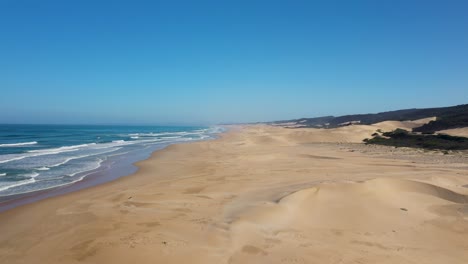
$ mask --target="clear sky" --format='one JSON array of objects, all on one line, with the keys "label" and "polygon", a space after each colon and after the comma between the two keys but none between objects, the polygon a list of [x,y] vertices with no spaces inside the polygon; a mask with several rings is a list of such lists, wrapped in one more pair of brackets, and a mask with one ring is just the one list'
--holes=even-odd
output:
[{"label": "clear sky", "polygon": [[239,1],[176,1],[97,1],[0,0],[0,123],[76,123],[181,124],[264,121],[293,118],[375,112],[405,108],[445,106],[468,103],[468,1],[393,0],[347,1],[295,1],[291,0]]}]

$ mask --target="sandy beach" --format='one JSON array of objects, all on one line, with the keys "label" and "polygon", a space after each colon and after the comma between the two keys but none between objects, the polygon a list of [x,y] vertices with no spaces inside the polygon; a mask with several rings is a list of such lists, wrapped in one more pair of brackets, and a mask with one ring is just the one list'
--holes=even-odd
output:
[{"label": "sandy beach", "polygon": [[264,125],[232,127],[218,139],[171,146],[138,163],[139,172],[109,183],[19,207],[0,214],[0,263],[214,263],[468,263],[468,152],[443,152],[378,146],[367,146],[360,143],[379,128],[412,127],[410,122],[385,122],[370,126],[350,126],[334,129],[289,129]]}]

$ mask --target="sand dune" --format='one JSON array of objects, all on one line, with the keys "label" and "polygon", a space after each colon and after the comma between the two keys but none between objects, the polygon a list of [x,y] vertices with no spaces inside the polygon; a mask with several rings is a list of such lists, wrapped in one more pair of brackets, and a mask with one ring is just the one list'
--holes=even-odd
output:
[{"label": "sand dune", "polygon": [[[429,232],[435,232],[439,235],[444,235],[441,231],[424,226],[429,223],[443,226],[445,221],[440,219],[443,216],[461,216],[465,225],[468,218],[468,196],[430,184],[408,180],[378,179],[362,182],[343,183],[337,182],[319,184],[313,187],[297,191],[282,198],[277,202],[271,201],[238,215],[232,226],[238,240],[236,244],[241,246],[233,255],[232,259],[239,263],[250,262],[255,257],[257,263],[279,263],[288,250],[295,251],[299,248],[309,248],[303,254],[289,260],[302,260],[306,263],[320,256],[326,261],[337,262],[341,261],[346,262],[347,257],[366,252],[370,258],[381,263],[401,263],[405,262],[426,263],[434,261],[434,255],[422,256],[417,252],[423,248],[451,252],[452,262],[466,257],[466,251],[453,252],[453,243],[457,243],[461,246],[466,243],[460,236],[456,241],[449,237],[440,237],[436,239],[445,239],[450,244],[445,246],[433,241],[435,234]],[[286,246],[286,248],[277,247],[274,251],[266,250],[266,241],[275,241]],[[256,253],[253,258],[251,253],[255,249]],[[387,260],[384,255],[390,256]]]},{"label": "sand dune", "polygon": [[430,118],[425,118],[416,120],[408,121],[388,121],[380,122],[372,125],[380,129],[385,132],[394,130],[398,128],[404,129],[406,130],[410,130],[414,128],[419,127],[432,121],[436,120],[436,117],[428,117]]},{"label": "sand dune", "polygon": [[445,130],[437,131],[437,133],[448,134],[448,135],[464,137],[468,137],[468,128],[464,127],[466,128],[458,128]]},{"label": "sand dune", "polygon": [[299,143],[306,143],[329,142],[356,143],[360,143],[363,139],[371,137],[372,134],[376,132],[377,128],[373,126],[363,125],[354,125],[332,129],[296,129],[292,133],[286,132],[286,137],[291,141]]},{"label": "sand dune", "polygon": [[[138,163],[140,169],[136,174],[107,184],[32,204],[0,214],[0,263],[468,263],[468,176],[462,152],[456,160],[461,163],[443,163],[406,160],[404,154],[398,160],[398,149],[381,147],[370,152],[353,150],[353,144],[344,145],[345,142],[358,142],[376,130],[376,126],[349,126],[331,130],[317,129],[289,129],[266,126],[250,126],[234,129],[217,140],[169,146],[166,150],[157,152],[148,160]],[[435,152],[434,161],[440,156]]]},{"label": "sand dune", "polygon": [[[435,119],[434,117],[410,121],[386,121],[370,125],[354,125],[341,127],[334,129],[302,128],[293,128],[288,130],[278,127],[266,127],[258,126],[257,134],[251,133],[254,137],[252,140],[257,140],[257,143],[270,143],[274,142],[278,143],[282,142],[283,144],[294,143],[298,144],[305,143],[361,143],[366,138],[371,138],[374,133],[379,129],[384,132],[394,130],[398,128],[409,130],[413,128],[421,126]],[[275,131],[274,136],[267,132],[267,136],[263,133],[265,129],[269,131]]]}]

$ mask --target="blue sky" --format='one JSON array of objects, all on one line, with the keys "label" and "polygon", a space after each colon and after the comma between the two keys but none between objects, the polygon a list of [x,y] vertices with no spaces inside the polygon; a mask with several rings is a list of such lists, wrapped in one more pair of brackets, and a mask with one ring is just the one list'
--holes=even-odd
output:
[{"label": "blue sky", "polygon": [[0,0],[0,123],[64,123],[179,124],[264,121],[293,118],[375,112],[405,108],[444,106],[468,103],[468,1],[252,1],[40,1]]}]

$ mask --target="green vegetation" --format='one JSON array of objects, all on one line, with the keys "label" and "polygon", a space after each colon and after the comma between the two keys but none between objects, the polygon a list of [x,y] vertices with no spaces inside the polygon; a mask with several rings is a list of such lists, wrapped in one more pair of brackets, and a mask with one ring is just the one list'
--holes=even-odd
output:
[{"label": "green vegetation", "polygon": [[366,139],[363,141],[367,144],[374,144],[391,146],[400,147],[408,147],[417,148],[445,150],[463,150],[468,149],[468,138],[445,135],[442,134],[436,135],[414,134],[402,129],[397,129],[391,132],[386,132],[381,135],[383,136],[377,135],[370,139]]}]

